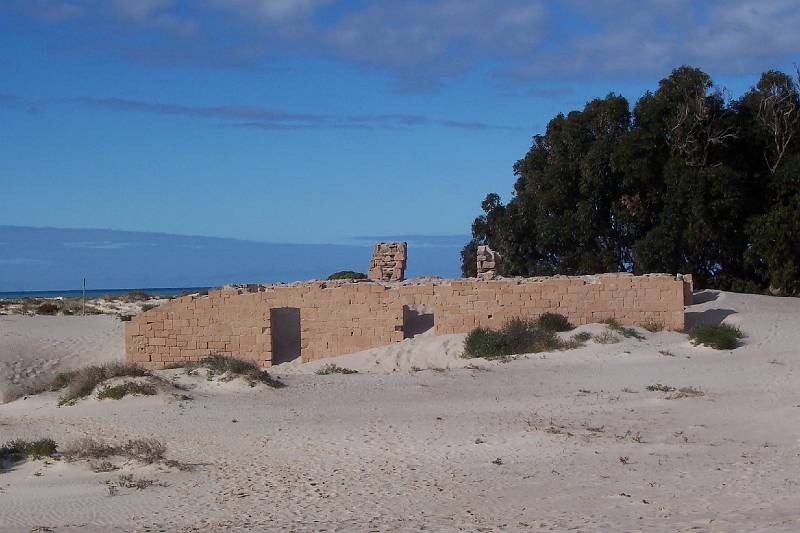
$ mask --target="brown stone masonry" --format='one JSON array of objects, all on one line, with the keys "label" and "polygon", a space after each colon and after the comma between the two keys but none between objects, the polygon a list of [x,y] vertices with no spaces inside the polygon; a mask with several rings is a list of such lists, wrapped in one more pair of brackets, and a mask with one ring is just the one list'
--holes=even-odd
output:
[{"label": "brown stone masonry", "polygon": [[407,259],[407,242],[393,242],[389,243],[379,242],[375,244],[372,257],[370,263],[367,276],[369,280],[383,281],[387,282],[404,280],[405,271]]},{"label": "brown stone masonry", "polygon": [[656,322],[671,330],[683,329],[685,292],[691,296],[690,279],[661,274],[638,276],[626,274],[605,274],[595,276],[484,280],[475,279],[410,281],[405,283],[355,282],[312,282],[287,285],[260,285],[234,286],[212,291],[206,296],[185,296],[139,315],[125,325],[127,359],[149,368],[160,368],[170,363],[199,360],[213,354],[230,355],[252,360],[264,367],[295,358],[307,361],[353,352],[400,341],[428,318],[436,334],[465,333],[477,326],[500,327],[507,320],[516,317],[535,318],[546,312],[561,312],[577,325],[615,318],[627,326]]}]

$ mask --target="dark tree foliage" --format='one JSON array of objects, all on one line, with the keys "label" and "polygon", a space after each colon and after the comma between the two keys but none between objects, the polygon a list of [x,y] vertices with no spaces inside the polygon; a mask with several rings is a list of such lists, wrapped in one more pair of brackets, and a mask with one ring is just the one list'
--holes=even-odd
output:
[{"label": "dark tree foliage", "polygon": [[486,243],[504,256],[505,269],[512,275],[584,274],[611,271],[692,273],[699,287],[800,294],[800,101],[797,77],[774,71],[764,72],[758,84],[737,100],[728,100],[703,71],[686,66],[675,69],[655,90],[642,96],[632,110],[624,98],[614,94],[587,103],[583,110],[553,117],[543,135],[536,135],[527,154],[514,165],[514,195],[505,205],[498,194],[490,193],[481,205],[483,213],[472,224],[472,238],[461,253],[463,275],[474,277],[476,246]]}]

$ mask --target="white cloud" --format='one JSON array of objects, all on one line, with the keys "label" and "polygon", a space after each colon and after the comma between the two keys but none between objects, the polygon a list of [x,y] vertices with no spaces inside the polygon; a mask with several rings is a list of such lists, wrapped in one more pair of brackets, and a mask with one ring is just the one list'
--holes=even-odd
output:
[{"label": "white cloud", "polygon": [[266,22],[270,23],[283,22],[294,19],[311,17],[320,7],[332,4],[335,0],[205,0],[205,4],[212,8],[226,11],[240,17],[245,20]]},{"label": "white cloud", "polygon": [[532,0],[199,0],[192,2],[172,0],[12,0],[4,6],[53,22],[86,17],[88,35],[99,26],[86,15],[105,17],[128,24],[132,30],[158,31],[176,39],[171,49],[146,50],[151,43],[133,39],[118,45],[126,57],[152,61],[152,57],[226,64],[225,57],[247,52],[248,63],[270,55],[322,56],[362,67],[393,73],[406,86],[429,86],[480,66],[492,65],[503,77],[528,81],[564,81],[593,78],[647,77],[666,74],[670,68],[682,64],[693,64],[715,75],[755,73],[796,60],[800,47],[800,11],[797,0],[592,0],[563,0],[559,2]]}]

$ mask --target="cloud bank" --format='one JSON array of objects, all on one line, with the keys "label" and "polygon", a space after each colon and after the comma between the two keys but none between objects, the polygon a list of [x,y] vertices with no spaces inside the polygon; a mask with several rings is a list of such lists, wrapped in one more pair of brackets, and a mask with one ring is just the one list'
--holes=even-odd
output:
[{"label": "cloud bank", "polygon": [[[0,6],[0,10],[12,10],[45,25],[78,25],[83,35],[97,35],[96,54],[114,53],[125,60],[201,64],[211,67],[243,65],[265,65],[287,54],[330,58],[364,69],[387,72],[407,89],[428,89],[476,69],[508,83],[562,80],[616,79],[658,74],[685,62],[720,74],[749,74],[794,60],[800,48],[800,11],[795,0],[710,0],[702,3],[689,0],[611,0],[546,2],[542,0],[236,0],[136,0],[12,0]],[[100,36],[116,35],[111,46],[100,46]],[[93,47],[90,38],[79,43],[83,50]]]}]

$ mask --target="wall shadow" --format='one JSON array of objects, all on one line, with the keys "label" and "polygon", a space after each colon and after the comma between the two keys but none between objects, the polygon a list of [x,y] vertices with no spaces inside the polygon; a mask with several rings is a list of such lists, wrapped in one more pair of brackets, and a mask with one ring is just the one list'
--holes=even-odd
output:
[{"label": "wall shadow", "polygon": [[693,312],[689,311],[685,312],[685,328],[689,330],[696,326],[708,324],[717,325],[721,323],[725,318],[736,313],[736,311],[731,309],[709,309],[709,310]]},{"label": "wall shadow", "polygon": [[705,303],[717,300],[719,296],[719,291],[709,290],[704,290],[693,293],[692,305]]},{"label": "wall shadow", "polygon": [[403,307],[403,324],[404,338],[412,338],[417,335],[424,333],[430,330],[434,327],[434,312],[424,309],[418,309],[412,308],[407,305]]}]

